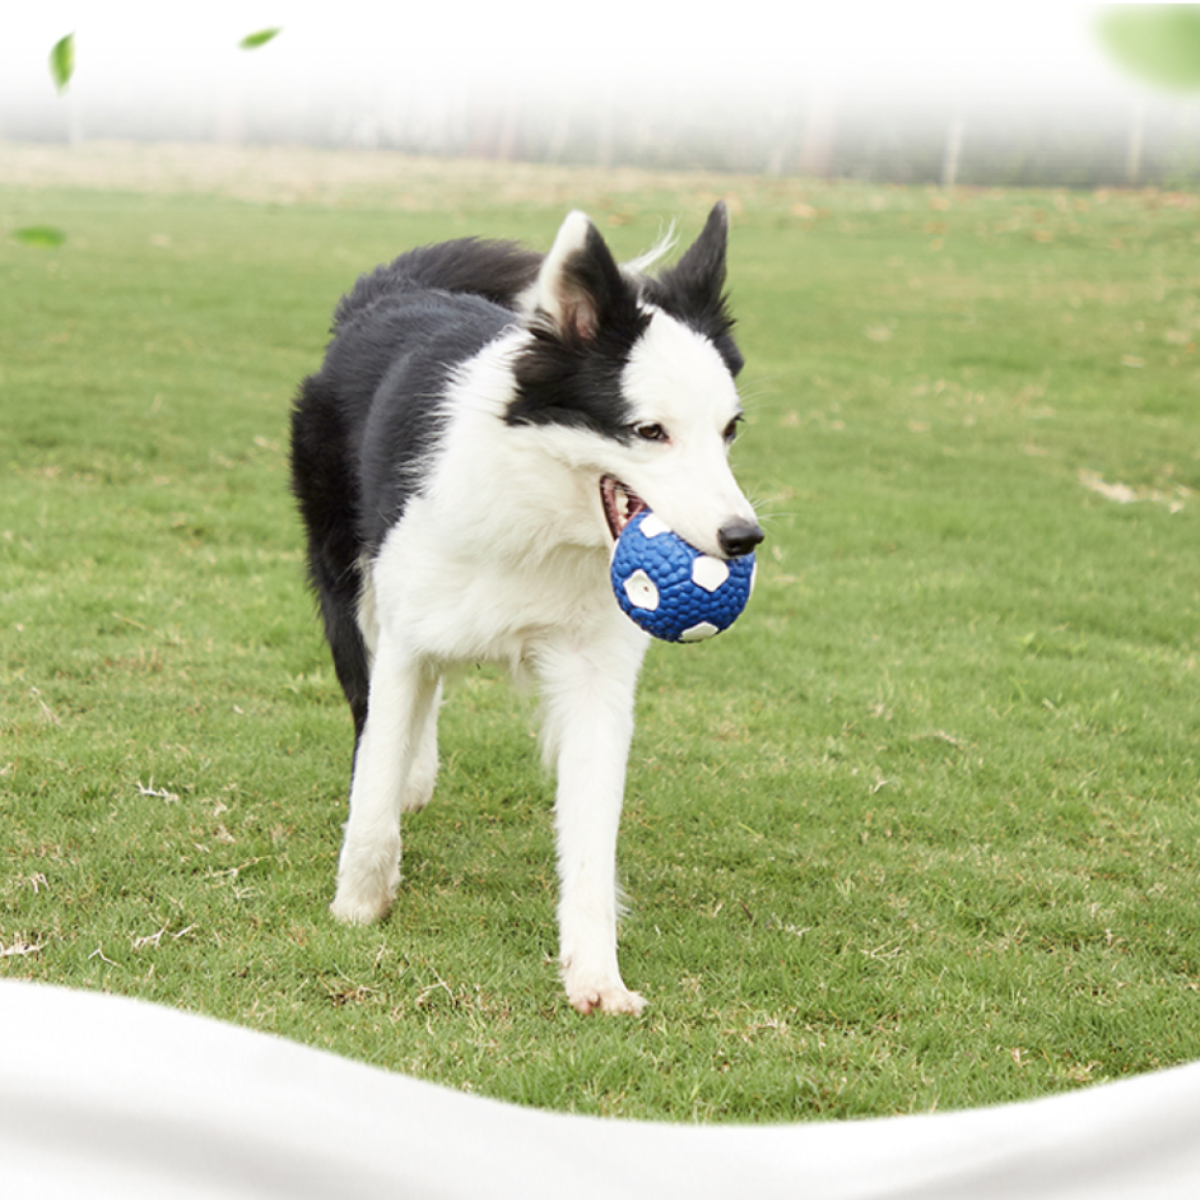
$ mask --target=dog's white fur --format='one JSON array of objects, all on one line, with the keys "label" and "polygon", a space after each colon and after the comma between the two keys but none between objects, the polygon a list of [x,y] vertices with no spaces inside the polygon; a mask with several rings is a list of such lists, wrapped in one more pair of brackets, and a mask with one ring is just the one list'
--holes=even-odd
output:
[{"label": "dog's white fur", "polygon": [[[369,710],[356,759],[333,913],[345,922],[370,923],[386,913],[400,883],[400,813],[424,807],[433,792],[437,769],[437,716],[443,672],[454,663],[496,660],[533,671],[544,699],[544,754],[557,770],[556,827],[560,880],[560,960],[568,998],[576,1010],[639,1013],[645,1001],[622,982],[616,953],[617,896],[615,853],[633,719],[635,685],[648,639],[614,604],[607,578],[612,542],[597,484],[607,474],[627,484],[679,534],[706,553],[721,554],[717,531],[732,519],[754,523],[754,512],[729,471],[726,429],[741,411],[733,379],[710,340],[656,309],[620,381],[638,421],[663,426],[668,440],[624,442],[566,425],[505,425],[504,412],[513,398],[512,360],[533,336],[525,326],[513,326],[460,370],[445,398],[446,429],[423,483],[366,571],[358,618],[370,658]],[[570,282],[563,266],[588,236],[588,218],[575,212],[566,219],[527,302],[560,327],[586,336],[597,315]]]}]

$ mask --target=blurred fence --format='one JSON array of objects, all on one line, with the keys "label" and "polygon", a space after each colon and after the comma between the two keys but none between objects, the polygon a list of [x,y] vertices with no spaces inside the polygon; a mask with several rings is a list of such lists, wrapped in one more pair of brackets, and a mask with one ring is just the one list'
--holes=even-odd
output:
[{"label": "blurred fence", "polygon": [[573,104],[553,97],[480,95],[466,86],[434,95],[378,87],[356,96],[292,98],[228,95],[152,104],[116,99],[82,108],[71,103],[13,105],[0,94],[0,139],[68,141],[107,139],[280,143],[385,149],[426,155],[603,166],[623,166],[856,179],[876,182],[1027,186],[1155,185],[1178,188],[1200,187],[1200,100],[1060,97],[1038,100],[995,96],[963,102],[777,93],[738,97],[683,95],[593,98]]}]

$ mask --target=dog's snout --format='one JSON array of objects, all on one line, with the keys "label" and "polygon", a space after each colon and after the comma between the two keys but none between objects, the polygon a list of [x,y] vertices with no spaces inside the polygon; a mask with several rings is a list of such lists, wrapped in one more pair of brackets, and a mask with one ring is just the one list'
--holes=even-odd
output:
[{"label": "dog's snout", "polygon": [[741,557],[751,552],[765,538],[762,530],[755,522],[739,519],[728,522],[718,530],[718,538],[722,553],[731,558]]}]

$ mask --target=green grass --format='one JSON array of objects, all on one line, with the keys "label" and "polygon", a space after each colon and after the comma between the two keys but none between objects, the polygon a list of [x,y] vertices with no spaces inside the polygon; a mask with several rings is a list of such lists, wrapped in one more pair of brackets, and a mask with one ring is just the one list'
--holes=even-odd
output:
[{"label": "green grass", "polygon": [[[297,380],[318,364],[333,303],[359,272],[412,244],[470,232],[549,242],[565,207],[561,171],[552,190],[517,201],[449,175],[432,203],[400,209],[381,191],[340,207],[78,190],[0,189],[0,946],[0,975],[124,993],[212,1015],[460,1088],[554,1109],[673,1120],[774,1121],[952,1108],[1040,1095],[1200,1057],[1200,672],[1200,230],[1195,199],[1146,194],[968,193],[727,180],[736,195],[731,279],[748,366],[742,381],[751,416],[735,458],[770,532],[754,601],[731,633],[701,647],[654,646],[643,678],[619,863],[631,910],[621,929],[624,978],[652,1001],[641,1021],[576,1017],[556,981],[550,781],[536,764],[534,706],[489,669],[466,674],[444,708],[440,794],[405,826],[405,880],[394,914],[379,928],[343,929],[328,917],[352,743],[350,726],[302,579],[300,533],[286,489],[286,415]],[[693,235],[712,196],[685,180],[632,179],[607,193],[591,174],[568,200],[594,211],[619,253],[645,249],[672,215]],[[42,225],[68,234],[57,249],[11,236]],[[1142,498],[1120,505],[1084,484],[1097,476]]]}]

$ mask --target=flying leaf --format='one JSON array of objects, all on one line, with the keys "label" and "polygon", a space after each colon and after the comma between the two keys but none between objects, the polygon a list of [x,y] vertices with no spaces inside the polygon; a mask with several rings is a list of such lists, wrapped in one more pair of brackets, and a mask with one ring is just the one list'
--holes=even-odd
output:
[{"label": "flying leaf", "polygon": [[239,44],[240,48],[247,50],[257,49],[271,41],[281,32],[281,28],[268,28],[248,35],[241,40]]},{"label": "flying leaf", "polygon": [[1200,88],[1200,4],[1154,5],[1122,5],[1106,8],[1099,19],[1099,33],[1110,53],[1126,69],[1148,81],[1170,88],[1185,90]]},{"label": "flying leaf", "polygon": [[47,249],[56,248],[64,244],[66,240],[66,234],[60,229],[50,226],[28,226],[13,231],[11,235],[13,239],[26,245],[34,247]]},{"label": "flying leaf", "polygon": [[59,40],[54,46],[50,54],[49,63],[52,78],[59,93],[63,93],[67,87],[73,74],[75,57],[74,34],[72,33]]}]

